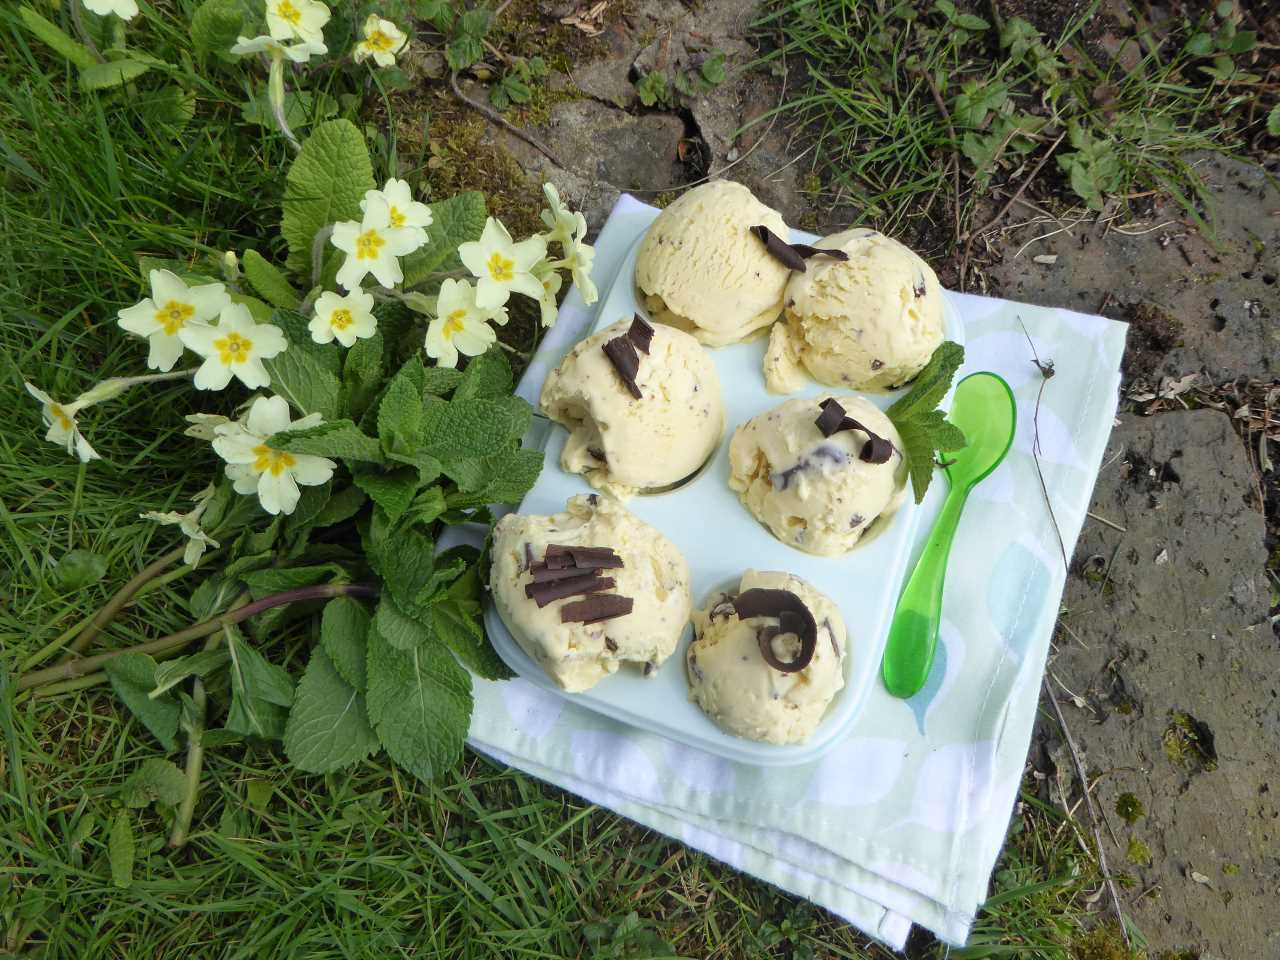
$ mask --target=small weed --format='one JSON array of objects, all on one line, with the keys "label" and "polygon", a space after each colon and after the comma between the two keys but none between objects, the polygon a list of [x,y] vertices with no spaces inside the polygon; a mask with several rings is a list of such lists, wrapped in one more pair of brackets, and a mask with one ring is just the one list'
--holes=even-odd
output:
[{"label": "small weed", "polygon": [[1238,875],[1240,872],[1240,867],[1235,864],[1228,863],[1223,865],[1221,869],[1224,876],[1228,876],[1229,877]]},{"label": "small weed", "polygon": [[1163,736],[1163,743],[1166,755],[1175,767],[1193,772],[1214,770],[1218,766],[1213,734],[1208,725],[1184,712],[1176,711],[1171,713],[1169,723]]},{"label": "small weed", "polygon": [[1074,960],[1145,960],[1146,954],[1135,948],[1127,946],[1117,926],[1113,924],[1097,926],[1085,933],[1073,943],[1070,955]]},{"label": "small weed", "polygon": [[1152,862],[1152,854],[1148,845],[1136,837],[1132,837],[1128,840],[1126,855],[1129,862],[1139,866],[1149,866]]},{"label": "small weed", "polygon": [[1131,825],[1146,815],[1145,807],[1139,799],[1132,793],[1124,792],[1118,798],[1115,805],[1115,812],[1127,823]]}]

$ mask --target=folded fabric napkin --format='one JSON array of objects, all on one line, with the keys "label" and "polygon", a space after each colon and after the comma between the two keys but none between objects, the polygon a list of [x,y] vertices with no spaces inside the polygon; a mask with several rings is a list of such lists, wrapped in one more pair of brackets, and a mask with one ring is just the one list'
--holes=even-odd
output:
[{"label": "folded fabric napkin", "polygon": [[[964,944],[1003,842],[1028,748],[1049,643],[1064,583],[1065,566],[1031,453],[1036,439],[1045,483],[1068,556],[1079,534],[1115,412],[1126,326],[1100,317],[964,294],[947,294],[966,326],[966,361],[962,373],[995,370],[1013,387],[1019,407],[1018,432],[1006,462],[973,492],[956,538],[949,567],[937,659],[927,687],[907,702],[893,698],[878,683],[844,741],[816,762],[803,766],[763,769],[728,761],[601,716],[520,679],[499,683],[477,680],[469,743],[477,750],[599,804],[828,909],[898,950],[915,922],[951,944]],[[597,240],[594,277],[603,295],[630,246],[659,212],[625,194],[616,205]],[[590,326],[593,313],[572,290],[517,390],[535,405],[546,374]],[[918,536],[925,538],[944,494],[941,480],[931,486]],[[1042,380],[1027,339],[1056,366],[1035,415]]]}]

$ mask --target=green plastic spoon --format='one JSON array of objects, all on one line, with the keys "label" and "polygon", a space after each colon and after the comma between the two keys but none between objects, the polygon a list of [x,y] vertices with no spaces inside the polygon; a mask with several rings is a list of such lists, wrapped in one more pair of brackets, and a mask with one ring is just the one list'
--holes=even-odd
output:
[{"label": "green plastic spoon", "polygon": [[941,604],[948,557],[961,514],[970,491],[1002,462],[1012,442],[1016,421],[1016,403],[1010,387],[1001,377],[985,371],[967,376],[957,384],[948,418],[965,434],[967,446],[950,455],[954,460],[944,471],[951,486],[939,516],[898,603],[891,626],[882,666],[883,682],[890,693],[901,698],[911,697],[924,686],[933,664],[939,627]]}]

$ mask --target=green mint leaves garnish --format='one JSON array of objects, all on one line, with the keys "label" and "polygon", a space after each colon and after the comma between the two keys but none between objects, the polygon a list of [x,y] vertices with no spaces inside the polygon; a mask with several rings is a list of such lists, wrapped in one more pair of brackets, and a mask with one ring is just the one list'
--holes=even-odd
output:
[{"label": "green mint leaves garnish", "polygon": [[964,359],[964,347],[946,340],[936,350],[907,393],[894,402],[886,413],[899,433],[911,480],[915,502],[921,503],[932,479],[936,453],[962,449],[966,444],[965,436],[957,427],[945,419],[942,411],[937,408],[949,389],[956,373]]}]

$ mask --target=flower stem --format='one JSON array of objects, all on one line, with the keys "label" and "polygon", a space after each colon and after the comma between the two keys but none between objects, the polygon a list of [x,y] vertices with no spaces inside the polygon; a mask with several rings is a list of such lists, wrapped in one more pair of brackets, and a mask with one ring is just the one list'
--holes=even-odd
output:
[{"label": "flower stem", "polygon": [[[92,642],[144,585],[162,573],[183,556],[186,547],[178,547],[164,555],[142,570],[122,587],[98,612],[70,645],[61,660],[65,662],[87,648]],[[66,633],[23,663],[25,669],[39,662],[65,642]]]},{"label": "flower stem", "polygon": [[105,62],[105,59],[87,30],[83,20],[83,14],[81,0],[71,0],[69,8],[73,24],[81,40],[98,62]]},{"label": "flower stem", "polygon": [[269,77],[269,101],[278,126],[295,151],[300,151],[301,145],[288,124],[285,107],[284,68],[284,59],[282,54],[276,53],[272,55]]},{"label": "flower stem", "polygon": [[[177,849],[185,845],[198,796],[203,760],[203,736],[206,713],[207,698],[202,679],[198,677],[194,680],[192,691],[192,702],[196,713],[185,726],[188,739],[188,749],[185,770],[185,785],[183,798],[177,810],[169,841],[171,847]],[[217,644],[216,633],[205,645],[206,651]],[[222,630],[230,630],[230,626],[223,626]]]},{"label": "flower stem", "polygon": [[43,698],[74,692],[107,682],[108,678],[107,673],[99,671],[86,676],[47,685],[31,692],[29,696]]},{"label": "flower stem", "polygon": [[189,627],[181,631],[127,648],[89,657],[73,659],[36,672],[23,674],[17,684],[17,691],[35,688],[59,681],[81,677],[98,670],[107,662],[125,653],[164,654],[184,647],[193,641],[217,633],[225,626],[241,622],[266,610],[287,603],[349,595],[371,597],[377,595],[377,588],[363,584],[332,584],[300,588],[271,595],[251,603],[246,603],[247,595],[242,594],[230,610],[220,616]]}]

